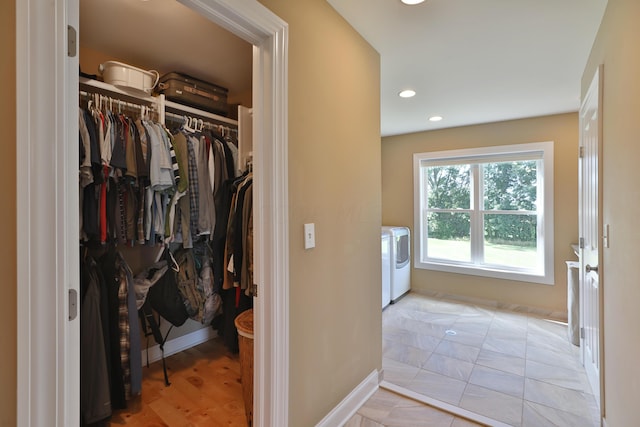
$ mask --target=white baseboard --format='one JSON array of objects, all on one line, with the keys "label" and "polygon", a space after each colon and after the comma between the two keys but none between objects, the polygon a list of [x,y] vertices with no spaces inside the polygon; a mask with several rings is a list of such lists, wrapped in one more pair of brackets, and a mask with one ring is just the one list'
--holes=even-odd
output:
[{"label": "white baseboard", "polygon": [[[210,327],[205,327],[182,336],[167,341],[164,346],[164,356],[167,357],[171,355],[182,351],[207,341],[217,336],[217,332]],[[148,349],[142,349],[142,358],[143,364],[146,364],[147,358],[147,351],[149,356],[149,363],[153,363],[162,359],[162,352],[158,344],[156,344]]]},{"label": "white baseboard", "polygon": [[495,300],[485,299],[461,295],[451,294],[435,291],[420,289],[412,289],[411,292],[435,298],[449,300],[469,304],[478,305],[505,311],[510,311],[525,314],[529,314],[563,322],[567,322],[568,318],[568,314],[566,310],[557,311],[546,308],[507,303]]},{"label": "white baseboard", "polygon": [[379,371],[374,370],[355,388],[328,414],[315,426],[318,427],[332,427],[344,425],[371,396],[378,388]]},{"label": "white baseboard", "polygon": [[380,383],[380,388],[388,390],[395,393],[425,404],[430,406],[452,414],[458,417],[464,418],[480,424],[484,426],[495,427],[511,427],[507,424],[456,406],[418,393],[400,386],[384,381]]}]

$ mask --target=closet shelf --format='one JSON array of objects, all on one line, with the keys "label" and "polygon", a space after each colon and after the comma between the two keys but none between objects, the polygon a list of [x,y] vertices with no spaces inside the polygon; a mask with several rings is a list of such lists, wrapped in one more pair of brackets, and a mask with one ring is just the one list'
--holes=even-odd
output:
[{"label": "closet shelf", "polygon": [[80,87],[90,88],[92,93],[97,93],[108,96],[121,98],[124,101],[139,103],[142,101],[147,104],[156,104],[159,98],[148,95],[149,96],[142,96],[130,93],[116,87],[110,84],[95,80],[83,77],[79,77],[79,81]]},{"label": "closet shelf", "polygon": [[142,96],[130,93],[107,83],[83,77],[79,77],[79,81],[80,87],[93,93],[98,93],[107,96],[116,97],[124,101],[137,103],[152,104],[156,105],[161,118],[161,122],[164,123],[164,112],[167,111],[189,115],[197,116],[199,118],[214,120],[218,122],[237,126],[239,121],[222,116],[188,106],[178,103],[166,100],[164,95],[154,96]]}]

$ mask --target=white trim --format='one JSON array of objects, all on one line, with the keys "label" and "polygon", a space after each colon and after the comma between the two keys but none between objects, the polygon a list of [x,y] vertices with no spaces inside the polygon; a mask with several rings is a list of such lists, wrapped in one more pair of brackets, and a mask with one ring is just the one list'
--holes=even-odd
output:
[{"label": "white trim", "polygon": [[77,84],[78,57],[67,57],[67,24],[77,27],[78,13],[77,0],[59,0],[55,2],[40,0],[16,0],[16,47],[17,205],[17,285],[18,289],[17,314],[18,343],[17,348],[17,424],[21,426],[57,425],[66,426],[79,425],[79,399],[79,375],[73,375],[78,369],[79,318],[69,322],[68,292],[78,289],[79,278],[78,259],[77,160],[78,156],[77,143],[73,144],[73,137],[77,137]]},{"label": "white trim", "polygon": [[[215,338],[218,334],[212,328],[206,327],[167,341],[164,346],[164,354],[165,358]],[[147,352],[149,356],[149,363],[153,363],[162,359],[162,352],[159,345],[155,344],[147,349],[143,349],[141,353],[143,364],[146,364],[147,358]]]},{"label": "white trim", "polygon": [[[77,205],[77,144],[71,144],[78,128],[66,110],[76,106],[77,95],[69,98],[77,89],[77,59],[68,59],[66,53],[67,23],[77,19],[79,0],[15,0],[16,7],[17,187],[18,278],[17,325],[18,330],[17,411],[18,425],[27,427],[45,425],[64,427],[79,425],[79,394],[76,334],[79,321],[67,322],[67,291],[78,288],[78,214],[73,207]],[[256,338],[254,422],[256,426],[288,426],[289,383],[289,334],[288,165],[287,24],[255,0],[179,0],[209,19],[254,44],[254,161],[255,189],[258,199],[254,219],[260,225],[255,237],[256,258],[255,269],[261,292],[255,302]]]},{"label": "white trim", "polygon": [[377,391],[380,373],[375,369],[357,386],[330,412],[315,426],[318,427],[330,427],[341,426],[347,423],[349,420],[366,401]]},{"label": "white trim", "polygon": [[31,372],[31,319],[32,315],[30,303],[31,297],[31,274],[29,250],[31,238],[30,234],[31,214],[29,207],[29,195],[28,190],[31,186],[30,161],[30,146],[32,140],[28,123],[30,82],[28,78],[30,65],[28,54],[30,30],[29,1],[15,0],[16,10],[16,141],[24,141],[16,146],[17,184],[16,204],[17,214],[16,235],[24,237],[17,240],[17,374],[17,425],[31,426],[30,410],[32,377]]},{"label": "white trim", "polygon": [[510,425],[502,422],[462,408],[437,399],[432,398],[386,381],[380,382],[380,387],[406,397],[455,415],[455,416],[467,419],[486,426],[495,427],[510,427]]},{"label": "white trim", "polygon": [[260,46],[287,27],[287,23],[278,17],[256,0],[176,0],[183,4],[255,46]]},{"label": "white trim", "polygon": [[568,314],[566,310],[552,310],[548,308],[511,303],[496,300],[472,297],[470,296],[446,293],[424,289],[418,289],[414,288],[410,292],[438,299],[448,300],[465,304],[474,305],[478,305],[490,308],[495,309],[540,317],[544,317],[558,322],[567,323],[568,319]]}]

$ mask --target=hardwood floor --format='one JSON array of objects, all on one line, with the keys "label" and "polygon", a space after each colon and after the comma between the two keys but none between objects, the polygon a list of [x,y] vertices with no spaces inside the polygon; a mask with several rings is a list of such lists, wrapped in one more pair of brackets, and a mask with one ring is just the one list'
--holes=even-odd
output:
[{"label": "hardwood floor", "polygon": [[184,426],[194,427],[205,426],[209,427],[226,426],[242,427],[247,426],[242,390],[239,357],[229,352],[219,337],[166,358],[170,385],[165,387],[161,360],[143,368],[143,385],[142,394],[129,402],[128,409],[114,412],[109,426],[179,427]]}]

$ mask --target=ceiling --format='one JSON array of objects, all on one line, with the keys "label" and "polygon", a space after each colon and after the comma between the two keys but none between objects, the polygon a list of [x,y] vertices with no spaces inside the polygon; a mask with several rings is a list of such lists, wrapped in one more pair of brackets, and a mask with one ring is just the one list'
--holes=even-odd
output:
[{"label": "ceiling", "polygon": [[[408,6],[397,0],[326,0],[381,54],[381,131],[384,136],[427,130],[575,111],[579,108],[581,76],[606,5],[606,0],[427,0],[420,5]],[[113,59],[147,69],[156,69],[162,73],[178,71],[227,87],[230,100],[251,92],[252,46],[173,0],[81,0],[80,5],[80,46],[103,53]],[[398,98],[398,92],[408,88],[415,90],[417,96],[407,99]],[[430,122],[427,117],[441,115],[442,122]],[[91,74],[98,70],[82,70]]]},{"label": "ceiling", "polygon": [[[399,0],[326,0],[381,54],[381,131],[383,136],[435,129],[576,111],[579,107],[581,77],[606,6],[607,0],[428,0],[416,6],[403,5]],[[415,98],[401,99],[397,93],[408,88],[416,90]],[[444,117],[440,122],[430,122],[428,118],[435,115]]]}]

